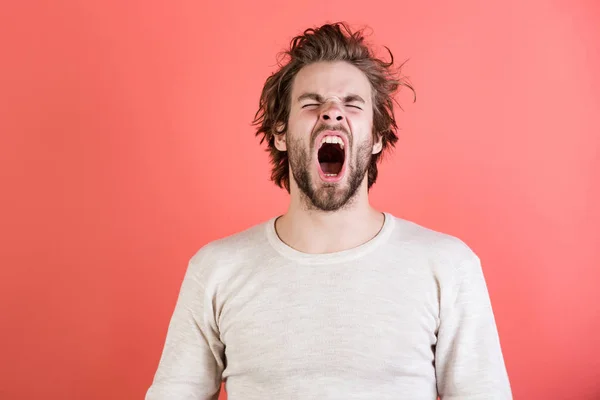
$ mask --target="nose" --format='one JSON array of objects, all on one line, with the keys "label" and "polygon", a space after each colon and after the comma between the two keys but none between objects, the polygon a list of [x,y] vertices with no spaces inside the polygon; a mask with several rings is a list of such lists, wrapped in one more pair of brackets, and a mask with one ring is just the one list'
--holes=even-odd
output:
[{"label": "nose", "polygon": [[337,104],[333,103],[330,103],[324,107],[321,113],[320,118],[322,120],[330,123],[335,121],[338,122],[344,120],[343,112]]}]

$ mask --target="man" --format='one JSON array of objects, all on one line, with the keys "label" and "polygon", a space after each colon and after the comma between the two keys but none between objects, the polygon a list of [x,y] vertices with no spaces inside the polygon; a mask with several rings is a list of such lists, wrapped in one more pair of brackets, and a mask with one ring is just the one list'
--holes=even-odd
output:
[{"label": "man", "polygon": [[306,31],[292,41],[287,64],[266,80],[255,122],[269,147],[273,168],[272,179],[291,193],[288,212],[238,234],[205,245],[190,261],[168,331],[164,351],[146,400],[216,400],[223,380],[230,400],[299,399],[435,399],[452,400],[511,399],[511,392],[485,281],[478,257],[461,240],[376,210],[369,205],[368,191],[376,179],[379,156],[397,141],[392,95],[400,86],[411,87],[392,72],[392,64],[377,60],[364,43],[360,32],[352,33],[345,24],[330,24]]}]

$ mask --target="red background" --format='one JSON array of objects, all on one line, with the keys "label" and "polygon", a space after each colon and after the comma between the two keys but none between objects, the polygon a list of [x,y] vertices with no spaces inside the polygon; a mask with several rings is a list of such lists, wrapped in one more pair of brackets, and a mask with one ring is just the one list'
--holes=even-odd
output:
[{"label": "red background", "polygon": [[210,4],[188,1],[25,1],[5,2],[0,13],[0,175],[1,179],[0,216],[0,399],[141,399],[152,380],[188,258],[205,243],[285,211],[288,195],[270,183],[268,158],[250,126],[263,82],[275,66],[275,55],[301,30],[331,20],[372,27],[371,43],[390,46],[398,61],[409,59],[404,70],[418,91],[416,104],[407,92],[398,97],[405,111],[398,111],[401,137],[396,150],[385,160],[371,199],[378,208],[462,238],[480,255],[492,299],[515,399],[596,399],[600,397],[600,299],[596,291],[600,280],[600,159],[600,5],[594,1],[351,1],[221,1]]}]

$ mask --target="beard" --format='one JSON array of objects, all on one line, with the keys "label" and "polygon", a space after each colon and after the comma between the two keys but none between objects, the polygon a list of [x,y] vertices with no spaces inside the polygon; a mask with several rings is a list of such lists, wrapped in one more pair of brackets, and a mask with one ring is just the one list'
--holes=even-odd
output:
[{"label": "beard", "polygon": [[344,161],[348,164],[346,170],[348,184],[321,182],[320,187],[315,187],[311,178],[310,170],[311,164],[318,162],[309,156],[307,149],[303,147],[301,140],[297,139],[288,141],[287,145],[289,162],[293,177],[305,200],[306,205],[310,209],[332,212],[351,205],[367,173],[372,154],[372,144],[370,139],[358,145],[356,158],[352,159],[348,155],[348,159]]}]

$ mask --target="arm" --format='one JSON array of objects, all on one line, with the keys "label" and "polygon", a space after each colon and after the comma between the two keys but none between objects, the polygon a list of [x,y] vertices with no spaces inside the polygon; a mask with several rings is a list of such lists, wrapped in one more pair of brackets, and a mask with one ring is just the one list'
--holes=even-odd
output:
[{"label": "arm", "polygon": [[441,400],[512,400],[511,390],[504,362],[494,317],[486,284],[479,258],[472,252],[467,259],[459,264],[452,283],[441,292],[440,323],[438,332],[435,359],[438,392]]},{"label": "arm", "polygon": [[214,400],[218,399],[221,382],[221,376],[224,366],[224,345],[220,341],[213,310],[212,301],[198,278],[198,270],[201,266],[199,262],[195,264],[193,257],[189,265],[182,283],[177,302],[170,322],[162,355],[153,382],[146,395],[146,400]]}]

